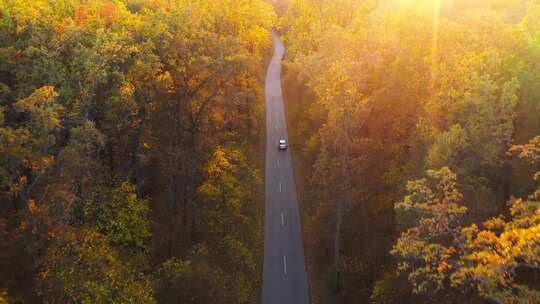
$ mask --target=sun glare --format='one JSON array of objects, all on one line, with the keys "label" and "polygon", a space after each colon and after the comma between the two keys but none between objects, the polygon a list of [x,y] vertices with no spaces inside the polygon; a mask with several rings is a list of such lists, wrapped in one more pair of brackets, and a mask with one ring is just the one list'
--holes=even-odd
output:
[{"label": "sun glare", "polygon": [[433,6],[434,11],[433,12],[433,35],[432,39],[431,70],[431,84],[430,89],[434,89],[434,87],[437,75],[437,65],[439,34],[439,22],[440,14],[441,0],[435,0]]}]

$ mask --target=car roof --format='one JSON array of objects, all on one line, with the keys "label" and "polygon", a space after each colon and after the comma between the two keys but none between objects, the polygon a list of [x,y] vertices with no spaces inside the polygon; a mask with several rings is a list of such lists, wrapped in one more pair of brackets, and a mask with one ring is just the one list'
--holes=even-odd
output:
[{"label": "car roof", "polygon": [[282,142],[286,142],[286,140],[284,139],[282,139],[278,141]]}]

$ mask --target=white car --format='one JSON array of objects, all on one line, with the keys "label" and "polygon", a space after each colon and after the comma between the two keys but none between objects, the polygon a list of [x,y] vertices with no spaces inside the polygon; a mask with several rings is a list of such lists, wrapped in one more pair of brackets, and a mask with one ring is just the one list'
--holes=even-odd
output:
[{"label": "white car", "polygon": [[286,150],[287,148],[287,141],[285,139],[281,139],[280,141],[279,139],[279,149],[282,150]]}]

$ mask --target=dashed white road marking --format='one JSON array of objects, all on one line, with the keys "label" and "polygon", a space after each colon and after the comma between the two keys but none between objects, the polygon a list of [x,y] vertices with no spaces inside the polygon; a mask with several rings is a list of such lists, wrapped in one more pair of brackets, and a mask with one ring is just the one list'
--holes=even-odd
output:
[{"label": "dashed white road marking", "polygon": [[283,258],[284,266],[284,274],[287,274],[287,266],[286,261],[286,257],[284,254]]},{"label": "dashed white road marking", "polygon": [[279,168],[280,163],[279,159],[277,159],[277,165]]},{"label": "dashed white road marking", "polygon": [[278,182],[279,186],[279,192],[282,192],[282,182],[280,181]]},{"label": "dashed white road marking", "polygon": [[283,228],[284,226],[284,215],[285,214],[281,213],[281,222]]}]

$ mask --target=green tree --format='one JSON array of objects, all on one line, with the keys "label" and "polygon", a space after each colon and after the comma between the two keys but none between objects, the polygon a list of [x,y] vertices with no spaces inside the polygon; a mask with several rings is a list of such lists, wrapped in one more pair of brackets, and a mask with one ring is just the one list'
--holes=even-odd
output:
[{"label": "green tree", "polygon": [[41,259],[37,281],[37,292],[42,296],[45,303],[154,303],[151,287],[146,278],[118,259],[118,255],[108,246],[104,237],[98,233],[87,228],[78,229],[67,226],[59,226],[50,233],[51,244]]},{"label": "green tree", "polygon": [[[43,86],[28,97],[15,102],[10,112],[11,122],[6,120],[3,108],[0,131],[0,161],[2,165],[0,172],[1,185],[15,198],[20,199],[25,207],[26,206],[32,190],[38,181],[44,176],[46,172],[54,163],[54,158],[51,154],[56,141],[56,136],[60,128],[60,115],[62,108],[56,103],[55,99],[58,95],[52,86]],[[14,120],[11,115],[19,117]]]},{"label": "green tree", "polygon": [[138,197],[135,187],[130,182],[123,182],[111,191],[109,196],[105,197],[105,201],[96,204],[95,202],[89,201],[84,202],[83,210],[86,220],[94,226],[96,230],[102,233],[109,244],[123,247],[129,250],[138,250],[147,248],[146,241],[150,235],[150,226],[148,218],[149,206],[149,201]]},{"label": "green tree", "polygon": [[156,285],[156,298],[159,302],[166,303],[196,303],[197,299],[194,299],[190,294],[197,288],[195,280],[193,280],[193,268],[190,261],[184,261],[172,258],[163,263],[158,270],[157,277],[158,277]]},{"label": "green tree", "polygon": [[457,178],[446,166],[437,171],[431,170],[427,171],[427,178],[408,182],[407,187],[408,195],[395,205],[396,210],[412,217],[415,225],[403,232],[392,250],[393,255],[404,258],[399,267],[402,270],[410,270],[409,279],[413,284],[415,292],[430,292],[435,293],[443,289],[448,273],[452,268],[449,262],[457,250],[454,244],[463,221],[467,209],[461,205],[463,196],[457,189]]}]

